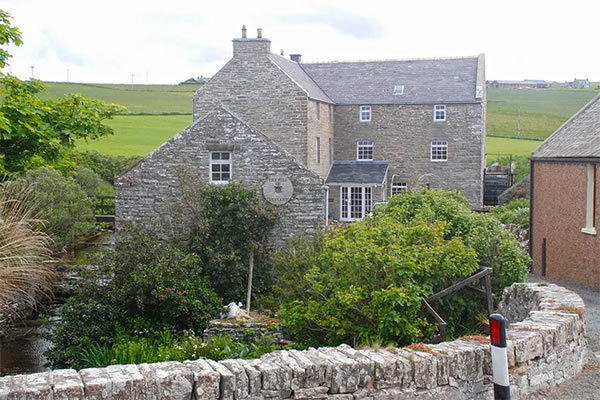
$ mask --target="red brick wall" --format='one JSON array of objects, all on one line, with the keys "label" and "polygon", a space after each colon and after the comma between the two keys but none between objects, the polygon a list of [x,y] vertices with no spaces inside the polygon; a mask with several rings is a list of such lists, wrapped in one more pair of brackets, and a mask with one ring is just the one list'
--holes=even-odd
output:
[{"label": "red brick wall", "polygon": [[600,192],[600,166],[596,163],[596,205],[595,226],[598,234],[594,236],[580,232],[585,225],[586,209],[586,192],[587,172],[585,163],[536,161],[533,163],[532,222],[532,245],[533,271],[538,274],[542,274],[542,249],[544,237],[546,241],[546,277],[577,283],[587,286],[600,287]]}]

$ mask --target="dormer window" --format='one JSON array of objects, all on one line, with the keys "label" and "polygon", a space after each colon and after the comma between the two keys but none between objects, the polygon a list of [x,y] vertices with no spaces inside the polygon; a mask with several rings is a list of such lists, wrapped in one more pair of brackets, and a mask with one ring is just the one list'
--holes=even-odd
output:
[{"label": "dormer window", "polygon": [[404,85],[395,85],[394,87],[393,94],[399,96],[404,94]]},{"label": "dormer window", "polygon": [[357,160],[360,161],[372,161],[373,159],[373,142],[369,141],[361,141],[357,142]]},{"label": "dormer window", "polygon": [[434,121],[445,121],[446,117],[446,106],[444,105],[434,105]]},{"label": "dormer window", "polygon": [[360,122],[370,122],[371,120],[371,106],[360,106]]}]

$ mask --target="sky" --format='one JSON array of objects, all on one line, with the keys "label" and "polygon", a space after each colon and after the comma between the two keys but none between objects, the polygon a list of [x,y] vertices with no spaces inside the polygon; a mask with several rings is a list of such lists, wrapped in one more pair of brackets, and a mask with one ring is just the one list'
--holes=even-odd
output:
[{"label": "sky", "polygon": [[301,53],[303,62],[426,58],[469,56],[486,53],[486,79],[536,79],[568,81],[578,77],[600,82],[600,52],[598,48],[600,1],[475,0],[393,0],[345,1],[227,0],[222,1],[146,0],[0,0],[0,8],[13,16],[12,24],[22,30],[24,45],[8,48],[13,57],[5,70],[23,79],[33,76],[41,80],[104,83],[173,84],[195,76],[213,76],[232,56],[232,39],[241,37],[241,25],[247,25],[249,37],[256,37],[256,28],[263,28],[263,37],[271,39],[271,52],[288,54]]}]

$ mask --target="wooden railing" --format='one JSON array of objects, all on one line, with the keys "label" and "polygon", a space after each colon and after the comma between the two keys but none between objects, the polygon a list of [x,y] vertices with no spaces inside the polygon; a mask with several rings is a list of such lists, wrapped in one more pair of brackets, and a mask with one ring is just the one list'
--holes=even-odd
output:
[{"label": "wooden railing", "polygon": [[[491,280],[492,268],[483,268],[482,270],[475,274],[447,288],[442,290],[423,300],[423,304],[427,310],[439,324],[439,334],[432,339],[433,343],[438,343],[446,340],[447,330],[447,324],[443,318],[437,313],[431,305],[432,303],[465,287],[477,292],[486,296],[487,300],[488,315],[493,313],[493,302]],[[470,283],[484,279],[484,288],[475,287]]]}]

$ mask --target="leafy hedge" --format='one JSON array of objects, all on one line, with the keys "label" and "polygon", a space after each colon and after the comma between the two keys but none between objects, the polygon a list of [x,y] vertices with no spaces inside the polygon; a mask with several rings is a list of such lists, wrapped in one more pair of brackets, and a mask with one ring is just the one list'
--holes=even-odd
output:
[{"label": "leafy hedge", "polygon": [[[274,293],[281,306],[279,310],[284,325],[288,327],[296,339],[311,345],[380,341],[403,344],[430,339],[436,328],[422,310],[422,299],[476,272],[480,266],[493,268],[494,293],[499,293],[504,286],[524,279],[529,259],[522,253],[513,237],[494,218],[472,212],[463,196],[456,193],[437,190],[421,190],[392,197],[387,206],[377,209],[372,217],[326,233],[315,239],[297,240],[291,242],[289,248],[279,251],[274,261],[277,280]],[[463,292],[456,296],[445,298],[441,303],[443,317],[449,322],[449,334],[456,336],[473,330],[485,312],[485,299]]]},{"label": "leafy hedge", "polygon": [[523,228],[529,228],[529,199],[521,198],[514,198],[505,205],[494,208],[491,212],[498,220],[504,224],[513,224]]}]

